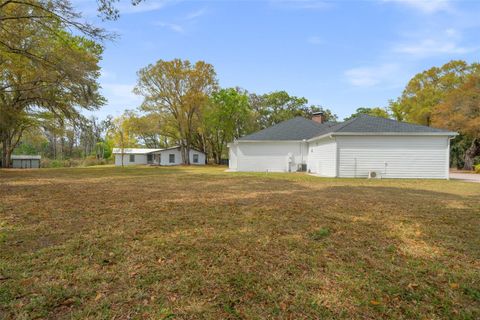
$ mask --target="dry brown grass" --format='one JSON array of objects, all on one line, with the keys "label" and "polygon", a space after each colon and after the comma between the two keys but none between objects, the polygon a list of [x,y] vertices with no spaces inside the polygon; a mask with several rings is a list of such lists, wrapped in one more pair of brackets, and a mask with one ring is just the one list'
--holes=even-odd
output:
[{"label": "dry brown grass", "polygon": [[428,181],[323,179],[300,174],[254,174],[224,173],[222,168],[109,168],[44,169],[35,171],[0,171],[0,318],[121,319],[353,319],[479,319],[480,314],[480,185],[449,181]]}]

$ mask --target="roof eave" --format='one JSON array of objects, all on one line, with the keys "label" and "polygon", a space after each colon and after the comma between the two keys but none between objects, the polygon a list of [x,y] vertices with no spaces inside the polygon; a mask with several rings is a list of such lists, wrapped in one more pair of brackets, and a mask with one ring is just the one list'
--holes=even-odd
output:
[{"label": "roof eave", "polygon": [[333,135],[340,136],[344,135],[349,136],[353,135],[370,136],[380,135],[385,136],[456,136],[459,134],[456,132],[450,132],[444,131],[446,132],[335,132],[330,134]]},{"label": "roof eave", "polygon": [[[300,142],[307,141],[307,139],[303,139],[305,140],[238,140],[236,141],[237,143],[242,142],[275,142]],[[231,142],[234,143],[236,142]]]},{"label": "roof eave", "polygon": [[332,132],[331,132],[318,136],[308,139],[307,142],[310,142],[315,140],[322,139],[327,137],[331,137],[332,136]]},{"label": "roof eave", "polygon": [[459,134],[456,132],[330,132],[325,134],[308,139],[307,142],[309,142],[320,139],[328,137],[337,136],[380,136],[378,135],[385,136],[447,136],[454,137]]}]

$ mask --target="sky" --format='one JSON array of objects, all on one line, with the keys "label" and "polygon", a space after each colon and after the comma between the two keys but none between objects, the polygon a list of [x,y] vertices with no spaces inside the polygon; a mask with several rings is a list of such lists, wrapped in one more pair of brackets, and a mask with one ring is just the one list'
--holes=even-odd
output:
[{"label": "sky", "polygon": [[192,62],[203,60],[214,66],[221,87],[239,87],[258,94],[285,89],[290,95],[306,97],[310,104],[321,105],[330,109],[342,119],[348,116],[359,107],[386,107],[389,100],[397,98],[407,83],[415,74],[453,59],[461,59],[470,62],[479,62],[480,44],[480,1],[377,0],[363,1],[278,0],[250,1],[208,1],[146,0],[134,8],[127,0],[121,0],[118,6],[122,16],[116,21],[106,22],[96,17],[96,0],[73,0],[74,5],[88,20],[118,35],[115,41],[105,43],[105,50],[101,64],[102,74],[100,80],[103,95],[108,99],[107,105],[94,113],[99,119],[109,115],[118,116],[126,109],[137,109],[142,102],[142,97],[131,92],[137,81],[136,71],[159,60],[187,59]]}]

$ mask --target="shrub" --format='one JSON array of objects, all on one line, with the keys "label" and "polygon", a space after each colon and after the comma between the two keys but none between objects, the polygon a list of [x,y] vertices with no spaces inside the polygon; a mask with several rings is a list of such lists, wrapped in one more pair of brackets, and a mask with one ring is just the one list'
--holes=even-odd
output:
[{"label": "shrub", "polygon": [[480,174],[480,164],[478,164],[474,167],[475,173],[476,173]]},{"label": "shrub", "polygon": [[110,163],[104,159],[98,159],[94,156],[90,156],[84,159],[76,159],[56,160],[52,160],[47,158],[43,158],[41,162],[41,167],[46,168],[50,168],[71,167],[77,167],[86,166],[84,167],[99,165],[104,165]]},{"label": "shrub", "polygon": [[82,163],[82,166],[88,167],[89,166],[93,166],[101,164],[102,160],[98,160],[95,156],[89,156],[85,158]]}]

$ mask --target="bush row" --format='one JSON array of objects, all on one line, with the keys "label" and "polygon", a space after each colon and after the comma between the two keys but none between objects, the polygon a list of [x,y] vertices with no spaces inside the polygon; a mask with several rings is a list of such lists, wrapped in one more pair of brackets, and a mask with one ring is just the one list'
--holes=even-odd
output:
[{"label": "bush row", "polygon": [[478,165],[475,165],[474,170],[475,168],[475,173],[476,173],[480,174],[480,164],[476,164]]},{"label": "bush row", "polygon": [[84,159],[75,159],[55,160],[43,158],[41,162],[41,167],[46,168],[72,167],[86,167],[90,166],[103,165],[112,163],[112,161],[107,159],[98,159],[94,156],[91,156]]}]

